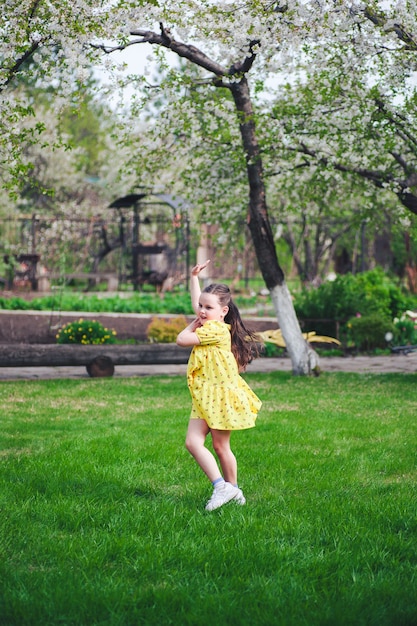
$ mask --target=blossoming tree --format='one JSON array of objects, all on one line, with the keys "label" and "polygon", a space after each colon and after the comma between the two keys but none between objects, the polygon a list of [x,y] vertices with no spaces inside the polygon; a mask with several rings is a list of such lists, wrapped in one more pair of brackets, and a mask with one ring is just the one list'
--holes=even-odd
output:
[{"label": "blossoming tree", "polygon": [[[374,26],[385,27],[388,20],[385,15],[374,11],[378,3],[323,2],[316,3],[294,2],[283,4],[277,3],[269,4],[245,3],[243,15],[242,6],[193,3],[191,11],[188,3],[165,4],[151,11],[150,20],[143,19],[144,24],[159,20],[159,30],[131,27],[128,41],[116,46],[101,46],[107,54],[130,46],[147,43],[170,51],[201,69],[201,73],[188,75],[187,87],[194,83],[228,91],[232,99],[239,126],[249,189],[248,223],[261,271],[272,298],[283,335],[296,373],[308,373],[317,363],[313,353],[303,341],[282,270],[278,261],[268,214],[261,147],[256,128],[256,116],[249,87],[249,76],[256,62],[260,76],[266,76],[268,72],[283,71],[286,59],[295,62],[291,54],[282,54],[279,48],[286,46],[288,50],[300,54],[304,47],[310,63],[328,62],[330,55],[323,52],[320,42],[342,39],[336,46],[339,51],[347,47],[343,40],[357,37],[361,27],[370,39],[370,30],[376,38],[372,45],[371,55],[378,46],[379,31],[371,31]],[[298,141],[297,151],[318,158],[323,164],[324,158]],[[179,88],[172,72],[164,88]],[[396,28],[395,35],[400,42],[404,40],[405,27]],[[378,184],[376,177],[358,170],[358,174]],[[175,36],[167,24],[171,24],[182,37]],[[192,32],[193,44],[184,40]],[[333,167],[339,170],[343,167],[332,161]],[[306,72],[306,63],[301,63],[302,71]],[[195,101],[189,97],[187,102],[192,106]],[[367,67],[364,74],[370,75]]]},{"label": "blossoming tree", "polygon": [[[0,95],[5,93],[25,64],[43,48],[44,52],[38,60],[38,76],[61,81],[63,98],[76,90],[77,81],[82,81],[86,64],[112,61],[117,52],[135,47],[143,53],[143,45],[148,45],[163,73],[157,86],[143,76],[128,77],[141,86],[135,103],[142,111],[163,94],[163,110],[154,108],[153,130],[163,150],[168,135],[174,148],[165,152],[168,157],[176,150],[178,156],[188,139],[200,142],[195,159],[188,158],[187,174],[192,177],[192,168],[198,169],[199,196],[214,182],[206,173],[214,165],[203,152],[219,155],[219,148],[229,149],[236,156],[233,168],[238,186],[243,189],[242,171],[249,191],[248,224],[261,271],[271,295],[295,373],[307,374],[316,368],[317,358],[302,337],[283,272],[278,260],[269,218],[264,167],[265,158],[272,159],[271,136],[274,132],[281,159],[284,152],[300,154],[327,168],[344,169],[364,177],[365,168],[343,164],[334,152],[326,150],[326,128],[320,128],[311,142],[304,141],[302,127],[295,134],[280,126],[280,115],[261,116],[271,124],[266,129],[257,124],[258,115],[269,109],[276,98],[270,92],[279,90],[298,73],[300,92],[307,98],[315,83],[308,83],[309,69],[328,74],[329,80],[341,83],[344,68],[351,72],[360,61],[363,88],[378,69],[377,79],[395,76],[395,66],[402,65],[401,82],[405,81],[404,55],[413,54],[416,8],[412,0],[397,4],[356,0],[299,0],[234,3],[187,1],[142,4],[122,0],[110,3],[90,0],[58,3],[35,0],[22,4],[9,0],[1,31],[3,35]],[[32,104],[13,96],[11,103],[2,98],[3,146],[9,146],[9,168],[19,167],[20,116],[32,114]],[[413,194],[414,179],[411,172],[397,197],[412,211],[412,203],[403,201]],[[372,60],[388,46],[392,46],[389,65],[377,67]],[[390,154],[402,167],[402,157],[394,147]],[[179,70],[163,52],[182,61]],[[368,179],[376,185],[379,180],[371,171]],[[33,137],[43,129],[33,125]],[[201,144],[201,130],[205,132],[205,146]],[[346,50],[351,55],[341,59]]]}]

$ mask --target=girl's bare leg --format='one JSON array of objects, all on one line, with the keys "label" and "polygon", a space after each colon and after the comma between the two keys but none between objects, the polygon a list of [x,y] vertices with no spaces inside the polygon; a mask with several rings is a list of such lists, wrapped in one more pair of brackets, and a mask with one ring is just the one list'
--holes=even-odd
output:
[{"label": "girl's bare leg", "polygon": [[221,475],[214,455],[204,446],[206,437],[210,430],[206,423],[203,419],[190,419],[187,432],[185,445],[200,467],[207,476],[212,483],[221,477]]},{"label": "girl's bare leg", "polygon": [[225,481],[229,482],[234,485],[237,485],[237,461],[230,447],[230,442],[231,432],[229,431],[218,430],[212,429],[211,431],[213,443],[213,447],[219,459]]}]

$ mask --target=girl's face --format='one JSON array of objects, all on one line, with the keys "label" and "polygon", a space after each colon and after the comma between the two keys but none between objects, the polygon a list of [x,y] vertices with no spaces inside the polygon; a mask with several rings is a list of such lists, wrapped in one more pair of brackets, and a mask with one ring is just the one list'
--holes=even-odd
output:
[{"label": "girl's face", "polygon": [[198,317],[202,325],[207,321],[212,320],[219,321],[223,321],[225,316],[228,311],[228,306],[221,306],[217,295],[210,293],[206,293],[202,292],[199,299],[199,304]]}]

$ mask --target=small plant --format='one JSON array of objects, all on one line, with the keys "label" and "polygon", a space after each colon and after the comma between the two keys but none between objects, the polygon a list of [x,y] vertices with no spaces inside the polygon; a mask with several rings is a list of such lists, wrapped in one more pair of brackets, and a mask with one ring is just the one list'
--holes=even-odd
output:
[{"label": "small plant", "polygon": [[265,341],[262,347],[261,354],[262,357],[269,358],[276,358],[282,356],[284,352],[284,349],[280,347],[273,343]]},{"label": "small plant", "polygon": [[175,343],[177,335],[188,325],[185,316],[179,316],[171,319],[153,318],[147,328],[147,336],[150,342],[161,343]]},{"label": "small plant", "polygon": [[107,329],[99,322],[95,320],[87,320],[81,318],[77,321],[70,322],[60,329],[56,336],[57,342],[59,344],[71,344],[69,343],[89,345],[92,344],[97,345],[114,343],[115,341],[116,331]]},{"label": "small plant", "polygon": [[412,345],[417,344],[417,319],[411,317],[407,312],[399,318],[394,319],[394,324],[395,330],[394,334],[396,345]]}]

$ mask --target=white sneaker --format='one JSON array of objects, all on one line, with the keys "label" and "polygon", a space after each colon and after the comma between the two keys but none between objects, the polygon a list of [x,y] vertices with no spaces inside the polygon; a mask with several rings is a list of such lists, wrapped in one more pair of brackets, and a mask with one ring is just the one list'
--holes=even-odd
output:
[{"label": "white sneaker", "polygon": [[238,487],[238,492],[233,501],[240,505],[245,505],[246,503],[246,499],[241,489],[239,488]]},{"label": "white sneaker", "polygon": [[214,488],[213,493],[205,508],[207,511],[211,511],[221,507],[228,502],[236,498],[239,494],[239,489],[228,482],[223,482],[218,486]]}]

